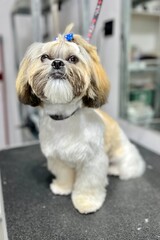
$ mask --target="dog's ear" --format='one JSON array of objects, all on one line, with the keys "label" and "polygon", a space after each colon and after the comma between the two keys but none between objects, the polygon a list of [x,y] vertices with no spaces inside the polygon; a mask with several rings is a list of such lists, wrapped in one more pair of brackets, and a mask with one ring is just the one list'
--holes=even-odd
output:
[{"label": "dog's ear", "polygon": [[19,71],[18,74],[16,81],[16,88],[18,96],[20,101],[24,104],[30,105],[35,107],[40,105],[41,103],[41,101],[35,94],[32,90],[32,89],[29,83],[28,82],[29,78],[28,73],[29,66],[31,61],[30,56],[31,54],[32,56],[32,51],[36,45],[37,44],[32,44],[29,48],[25,55],[25,56],[22,61],[20,65]]},{"label": "dog's ear", "polygon": [[84,105],[88,107],[98,108],[99,107],[103,105],[107,101],[108,93],[109,95],[110,84],[106,74],[100,62],[99,56],[98,56],[97,52],[96,47],[90,44],[86,41],[79,35],[74,35],[74,37],[73,42],[85,49],[85,50],[89,55],[91,60],[90,64],[91,72],[91,76],[90,85],[87,91],[87,93],[85,97],[84,95],[83,101]]}]

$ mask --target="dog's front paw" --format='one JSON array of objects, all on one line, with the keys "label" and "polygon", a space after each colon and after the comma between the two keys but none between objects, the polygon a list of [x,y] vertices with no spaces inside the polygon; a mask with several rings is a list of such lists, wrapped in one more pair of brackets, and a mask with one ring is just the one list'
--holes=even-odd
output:
[{"label": "dog's front paw", "polygon": [[72,195],[72,201],[75,208],[82,214],[86,214],[96,212],[102,205],[105,199],[106,193],[104,189],[104,192],[98,193],[100,194],[95,193],[91,194],[92,193],[87,194],[79,193],[78,194],[74,193]]},{"label": "dog's front paw", "polygon": [[65,184],[60,183],[56,180],[55,180],[50,184],[50,188],[53,193],[57,195],[68,195],[72,192],[72,188],[69,186],[68,186]]}]

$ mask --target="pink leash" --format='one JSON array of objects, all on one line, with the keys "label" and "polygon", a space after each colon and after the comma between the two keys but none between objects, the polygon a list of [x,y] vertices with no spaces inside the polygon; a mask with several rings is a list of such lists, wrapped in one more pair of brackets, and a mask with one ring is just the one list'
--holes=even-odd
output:
[{"label": "pink leash", "polygon": [[86,39],[89,43],[93,35],[96,25],[98,19],[101,9],[103,1],[104,0],[98,0],[97,5],[95,10],[94,15],[91,22],[88,33],[88,34]]}]

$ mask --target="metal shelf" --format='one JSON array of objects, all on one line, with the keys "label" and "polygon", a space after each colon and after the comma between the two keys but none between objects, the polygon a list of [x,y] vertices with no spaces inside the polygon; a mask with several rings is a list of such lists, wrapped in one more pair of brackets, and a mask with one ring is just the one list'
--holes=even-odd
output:
[{"label": "metal shelf", "polygon": [[131,68],[127,69],[130,70],[128,71],[132,73],[145,72],[157,72],[159,69],[159,67],[145,67],[147,68],[143,68],[129,69]]},{"label": "metal shelf", "polygon": [[[30,1],[25,1],[19,2],[21,1],[16,1],[13,7],[12,14],[29,14],[33,13],[31,11],[31,6]],[[44,1],[42,1],[42,14],[44,14],[44,13],[49,11],[50,9],[50,5],[48,0]]]},{"label": "metal shelf", "polygon": [[[32,14],[31,9],[31,5],[30,1],[26,0],[17,0],[14,5],[12,10],[12,14]],[[44,0],[46,1],[41,0],[41,10],[42,14],[46,14],[45,13],[50,11],[50,1],[48,0]],[[53,1],[59,4],[60,5],[64,2],[68,0],[55,0],[57,1]]]},{"label": "metal shelf", "polygon": [[139,92],[143,91],[141,90],[146,91],[151,91],[155,90],[155,87],[151,88],[143,88],[145,87],[141,88],[143,87],[139,88],[132,88],[131,86],[130,91],[131,92],[136,92],[134,91]]},{"label": "metal shelf", "polygon": [[128,69],[128,71],[131,73],[146,72],[158,72],[160,68],[160,65],[153,66],[149,66],[145,65],[145,62],[144,64],[140,62],[141,63],[129,64]]},{"label": "metal shelf", "polygon": [[132,6],[135,7],[138,5],[145,3],[151,0],[132,0]]},{"label": "metal shelf", "polygon": [[153,12],[141,11],[133,10],[132,13],[133,16],[150,17],[154,17],[158,19],[160,18],[160,13]]}]

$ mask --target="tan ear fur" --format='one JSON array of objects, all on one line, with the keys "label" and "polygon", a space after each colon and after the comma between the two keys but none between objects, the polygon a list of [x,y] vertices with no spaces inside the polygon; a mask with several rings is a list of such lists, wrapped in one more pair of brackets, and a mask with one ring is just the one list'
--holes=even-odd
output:
[{"label": "tan ear fur", "polygon": [[83,99],[84,105],[91,107],[97,108],[104,104],[105,104],[106,101],[109,93],[110,88],[110,84],[106,74],[100,62],[99,56],[98,56],[97,52],[96,47],[90,44],[86,41],[79,35],[74,35],[74,40],[72,41],[84,48],[90,56],[91,60],[91,83],[88,90],[87,94]]},{"label": "tan ear fur", "polygon": [[18,96],[20,101],[24,104],[30,105],[35,107],[40,105],[41,101],[33,92],[31,87],[28,82],[27,75],[27,71],[29,64],[29,58],[25,57],[22,61],[20,65],[20,67],[16,81],[16,88]]}]

